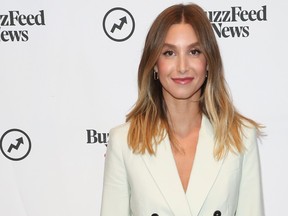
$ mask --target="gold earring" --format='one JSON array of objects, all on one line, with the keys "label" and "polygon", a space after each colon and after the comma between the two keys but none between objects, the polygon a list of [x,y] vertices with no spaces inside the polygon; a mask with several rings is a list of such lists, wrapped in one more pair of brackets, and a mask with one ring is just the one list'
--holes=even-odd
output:
[{"label": "gold earring", "polygon": [[159,79],[158,74],[159,73],[154,70],[153,72],[153,76],[154,80],[158,80]]}]

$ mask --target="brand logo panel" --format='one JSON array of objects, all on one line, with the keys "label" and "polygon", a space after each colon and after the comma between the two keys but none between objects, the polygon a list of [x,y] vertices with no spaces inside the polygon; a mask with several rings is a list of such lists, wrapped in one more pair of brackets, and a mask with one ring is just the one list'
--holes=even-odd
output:
[{"label": "brand logo panel", "polygon": [[0,143],[0,145],[1,151],[5,157],[11,160],[18,161],[23,159],[27,157],[29,154],[31,150],[31,141],[28,135],[23,131],[19,129],[11,129],[7,131],[1,136]]},{"label": "brand logo panel", "polygon": [[27,14],[17,10],[11,10],[4,14],[0,14],[0,42],[27,42],[29,39],[29,32],[28,27],[44,26],[45,24],[45,15],[44,10],[40,10],[38,13],[34,14],[30,13],[31,14]]}]

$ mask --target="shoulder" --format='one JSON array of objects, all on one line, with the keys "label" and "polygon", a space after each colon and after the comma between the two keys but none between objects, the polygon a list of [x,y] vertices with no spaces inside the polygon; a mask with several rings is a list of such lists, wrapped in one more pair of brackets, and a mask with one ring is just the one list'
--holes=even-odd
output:
[{"label": "shoulder", "polygon": [[252,124],[252,123],[247,120],[243,120],[243,122],[241,128],[244,138],[247,137],[257,137],[257,130],[256,126]]},{"label": "shoulder", "polygon": [[255,125],[254,125],[250,122],[248,120],[244,120],[243,123],[241,130],[242,132],[242,140],[244,145],[246,149],[252,148],[257,146],[257,141],[259,137],[259,132]]},{"label": "shoulder", "polygon": [[118,137],[118,138],[127,136],[129,130],[130,124],[131,123],[125,123],[118,125],[110,129],[109,134],[110,139],[112,135],[113,138],[114,137]]},{"label": "shoulder", "polygon": [[130,125],[130,123],[124,123],[119,125],[118,125],[110,129],[109,134],[109,138],[108,149],[111,148],[121,148],[125,146],[128,146],[127,137]]}]

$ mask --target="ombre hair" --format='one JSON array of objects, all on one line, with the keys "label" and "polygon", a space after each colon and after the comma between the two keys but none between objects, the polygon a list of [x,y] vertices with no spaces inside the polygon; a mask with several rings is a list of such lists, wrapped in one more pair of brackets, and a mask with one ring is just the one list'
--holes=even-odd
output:
[{"label": "ombre hair", "polygon": [[259,134],[261,126],[252,120],[245,117],[237,112],[232,102],[224,76],[222,61],[218,45],[210,22],[206,14],[202,8],[195,4],[177,4],[169,7],[160,13],[153,23],[147,35],[144,48],[138,70],[138,98],[133,108],[126,116],[126,121],[131,123],[128,134],[128,144],[134,153],[138,153],[142,154],[146,152],[150,154],[155,154],[155,147],[168,135],[171,142],[178,150],[177,141],[168,123],[167,111],[164,99],[163,99],[161,83],[153,79],[153,69],[161,53],[168,30],[172,25],[181,23],[190,24],[193,28],[195,32],[203,54],[206,58],[209,68],[207,80],[202,87],[199,104],[201,112],[207,116],[213,126],[215,133],[215,138],[214,157],[219,160],[229,151],[241,153],[244,151],[244,145],[242,141],[243,133],[243,126],[248,126],[255,127]]}]

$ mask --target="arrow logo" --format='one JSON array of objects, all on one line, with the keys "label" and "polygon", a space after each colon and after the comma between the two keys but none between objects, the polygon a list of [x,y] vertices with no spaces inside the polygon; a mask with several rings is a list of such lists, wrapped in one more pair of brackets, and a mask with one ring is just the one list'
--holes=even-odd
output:
[{"label": "arrow logo", "polygon": [[29,136],[23,131],[19,129],[14,128],[14,129],[7,130],[0,138],[0,149],[3,155],[7,158],[14,161],[18,161],[23,159],[27,157],[29,154],[31,150],[31,141]]},{"label": "arrow logo", "polygon": [[12,150],[13,149],[19,150],[18,149],[22,143],[23,144],[24,144],[23,139],[22,137],[19,138],[15,140],[17,140],[17,144],[16,145],[12,144],[9,146],[8,152],[10,153]]},{"label": "arrow logo", "polygon": [[113,34],[116,28],[120,30],[122,29],[124,24],[127,24],[127,20],[126,16],[123,17],[118,20],[122,21],[120,23],[120,25],[117,25],[115,22],[114,25],[112,27],[111,31]]},{"label": "arrow logo", "polygon": [[110,9],[105,15],[102,24],[103,25],[103,29],[108,38],[109,38],[114,41],[118,42],[122,42],[128,39],[133,35],[135,28],[135,22],[134,18],[130,12],[127,9],[119,7],[117,7]]}]

